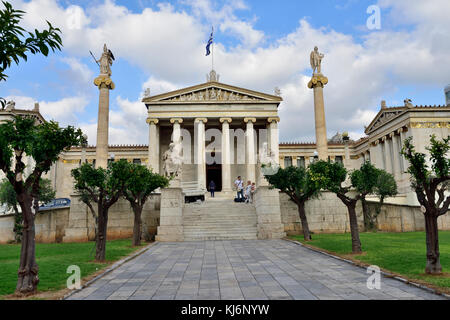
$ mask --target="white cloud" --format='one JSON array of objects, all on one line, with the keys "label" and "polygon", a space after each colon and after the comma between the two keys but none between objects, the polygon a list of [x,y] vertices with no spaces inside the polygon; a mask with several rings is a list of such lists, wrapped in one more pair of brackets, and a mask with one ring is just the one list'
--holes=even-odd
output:
[{"label": "white cloud", "polygon": [[[40,112],[46,120],[53,120],[57,121],[62,125],[73,124],[77,124],[77,115],[83,112],[89,101],[84,97],[69,97],[54,101],[39,101]],[[32,110],[36,101],[32,97],[22,96],[9,96],[5,99],[15,101],[17,109]]]},{"label": "white cloud", "polygon": [[[222,82],[271,93],[276,85],[282,89],[284,101],[280,107],[282,140],[314,140],[313,92],[305,86],[310,79],[309,53],[316,44],[324,54],[323,71],[330,81],[324,90],[328,132],[330,136],[337,131],[350,131],[353,138],[362,134],[365,127],[378,110],[379,100],[404,86],[411,85],[442,87],[447,84],[450,71],[450,20],[448,16],[450,5],[449,0],[437,0],[433,5],[419,0],[378,0],[383,10],[383,30],[375,32],[368,32],[360,43],[349,35],[324,28],[314,28],[304,19],[299,20],[298,28],[285,36],[270,43],[265,43],[266,35],[254,27],[254,20],[240,19],[235,10],[250,10],[245,2],[238,0],[218,8],[209,0],[185,0],[192,12],[181,11],[168,4],[160,4],[157,10],[148,8],[136,13],[109,0],[84,10],[80,7],[64,8],[53,0],[35,0],[30,2],[14,1],[28,12],[25,18],[28,26],[39,27],[47,19],[63,29],[65,54],[71,56],[66,61],[81,79],[93,79],[75,57],[87,56],[89,49],[99,51],[106,42],[118,59],[124,59],[151,75],[141,88],[150,87],[152,95],[203,82],[204,76],[209,70],[210,60],[204,56],[204,49],[211,23],[240,40],[238,44],[230,47],[216,42],[215,51],[216,69],[221,75]],[[119,109],[111,112],[111,143],[139,143],[147,141],[145,120],[146,110],[140,101],[123,100],[119,97],[116,101]],[[71,112],[81,105],[69,99],[59,111],[55,104],[47,106],[50,116],[67,117],[66,112]],[[79,28],[72,28],[66,23],[75,11],[79,17]],[[410,24],[410,26],[393,30],[386,27],[397,23]],[[95,133],[91,124],[83,124],[90,135]]]}]

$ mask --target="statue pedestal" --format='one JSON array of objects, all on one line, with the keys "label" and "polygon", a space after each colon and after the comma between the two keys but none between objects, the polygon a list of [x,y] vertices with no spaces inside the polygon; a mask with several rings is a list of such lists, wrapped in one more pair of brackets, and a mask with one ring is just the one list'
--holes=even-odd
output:
[{"label": "statue pedestal", "polygon": [[169,183],[169,188],[181,188],[181,180],[180,178],[176,178],[172,180]]},{"label": "statue pedestal", "polygon": [[281,218],[280,199],[279,191],[276,189],[271,189],[266,186],[261,186],[257,188],[254,196],[254,200],[257,217],[257,233],[258,239],[280,239],[286,236]]},{"label": "statue pedestal", "polygon": [[183,218],[183,197],[181,188],[171,188],[161,189],[160,227],[158,227],[156,239],[157,241],[166,242],[179,242],[184,241]]}]

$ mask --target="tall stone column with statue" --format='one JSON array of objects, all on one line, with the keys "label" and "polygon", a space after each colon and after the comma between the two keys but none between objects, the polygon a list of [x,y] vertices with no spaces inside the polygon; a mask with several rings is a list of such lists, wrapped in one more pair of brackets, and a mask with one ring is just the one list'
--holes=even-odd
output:
[{"label": "tall stone column with statue", "polygon": [[108,158],[108,142],[109,120],[109,91],[114,89],[115,85],[111,79],[111,65],[115,59],[112,53],[105,44],[104,46],[102,55],[100,59],[96,61],[100,68],[100,75],[94,80],[94,84],[99,88],[99,103],[98,118],[97,133],[96,156],[96,166],[99,168],[107,168]]},{"label": "tall stone column with statue", "polygon": [[312,78],[308,84],[309,88],[314,90],[314,103],[315,119],[316,141],[318,156],[320,160],[328,160],[328,145],[326,125],[324,103],[323,90],[324,86],[328,83],[328,78],[323,75],[321,71],[321,65],[324,54],[319,53],[318,48],[319,47],[315,47],[310,56],[310,61],[313,72]]}]

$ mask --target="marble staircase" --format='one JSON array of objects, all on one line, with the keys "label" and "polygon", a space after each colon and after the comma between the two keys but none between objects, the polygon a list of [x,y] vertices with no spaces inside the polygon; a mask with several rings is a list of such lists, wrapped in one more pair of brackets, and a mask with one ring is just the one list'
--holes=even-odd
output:
[{"label": "marble staircase", "polygon": [[253,204],[237,203],[233,201],[234,197],[217,193],[215,199],[207,195],[206,201],[200,204],[198,203],[186,204],[183,209],[183,225],[184,241],[190,241],[219,240],[250,240],[257,239],[257,221],[256,210]]}]

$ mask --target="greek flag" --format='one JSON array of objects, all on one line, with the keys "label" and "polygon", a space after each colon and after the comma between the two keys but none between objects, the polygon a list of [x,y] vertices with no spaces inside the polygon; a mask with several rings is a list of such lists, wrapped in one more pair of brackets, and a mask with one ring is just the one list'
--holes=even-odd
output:
[{"label": "greek flag", "polygon": [[213,41],[213,29],[212,31],[206,47],[206,56],[209,56],[211,54],[210,47],[212,45]]}]

